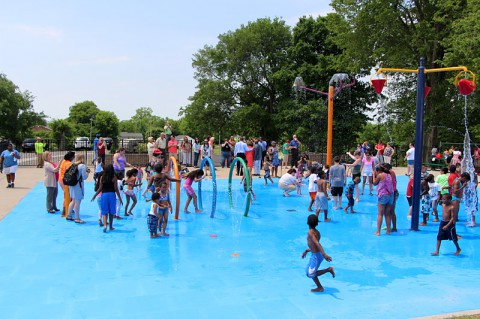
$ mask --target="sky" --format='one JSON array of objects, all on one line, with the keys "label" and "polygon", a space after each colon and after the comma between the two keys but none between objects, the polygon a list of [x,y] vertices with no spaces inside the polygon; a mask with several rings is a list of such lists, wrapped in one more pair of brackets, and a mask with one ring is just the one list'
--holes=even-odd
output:
[{"label": "sky", "polygon": [[70,105],[87,100],[93,101],[101,110],[114,112],[121,121],[129,119],[138,107],[151,107],[157,116],[177,119],[180,108],[189,104],[188,98],[194,94],[196,85],[192,63],[193,54],[206,45],[216,45],[218,35],[237,29],[242,25],[260,18],[281,18],[293,27],[300,17],[325,15],[332,11],[327,0],[248,0],[230,1],[208,0],[201,1],[123,0],[26,0],[18,1],[0,0],[0,70],[23,91],[27,90],[34,95],[34,111],[46,113],[48,120],[67,118]]}]

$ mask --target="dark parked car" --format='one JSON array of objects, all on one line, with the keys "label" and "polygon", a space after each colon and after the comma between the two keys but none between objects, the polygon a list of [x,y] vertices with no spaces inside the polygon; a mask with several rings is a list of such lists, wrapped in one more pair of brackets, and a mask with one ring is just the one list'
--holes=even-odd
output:
[{"label": "dark parked car", "polygon": [[105,143],[106,143],[107,150],[110,150],[113,144],[113,139],[108,137],[105,137],[103,138]]},{"label": "dark parked car", "polygon": [[[36,138],[26,138],[22,143],[22,151],[25,152],[35,152],[35,148]],[[49,142],[48,140],[42,140],[42,141],[45,145],[44,149],[47,150],[48,150]]]}]

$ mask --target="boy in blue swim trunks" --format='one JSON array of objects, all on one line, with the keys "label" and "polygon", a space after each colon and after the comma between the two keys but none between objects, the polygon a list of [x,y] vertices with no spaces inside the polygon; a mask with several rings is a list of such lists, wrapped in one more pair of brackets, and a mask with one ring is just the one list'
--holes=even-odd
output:
[{"label": "boy in blue swim trunks", "polygon": [[321,263],[324,259],[329,262],[333,259],[326,254],[320,242],[320,234],[316,227],[318,224],[318,217],[314,214],[308,215],[307,223],[309,226],[309,230],[307,236],[307,243],[309,248],[304,251],[301,258],[305,258],[308,252],[312,253],[309,263],[306,269],[306,273],[307,277],[312,278],[318,288],[312,289],[311,288],[311,292],[322,292],[325,290],[320,283],[318,277],[328,272],[330,272],[333,278],[335,277],[335,273],[333,267],[329,267],[325,269],[319,270],[318,269]]}]

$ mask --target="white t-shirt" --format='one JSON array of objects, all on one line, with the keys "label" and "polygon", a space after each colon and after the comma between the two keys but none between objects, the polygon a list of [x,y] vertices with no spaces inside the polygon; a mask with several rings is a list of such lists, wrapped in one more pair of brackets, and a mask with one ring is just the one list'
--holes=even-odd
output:
[{"label": "white t-shirt", "polygon": [[415,148],[411,148],[406,152],[407,158],[407,160],[411,160],[413,161],[415,157]]},{"label": "white t-shirt", "polygon": [[280,185],[284,185],[286,186],[291,185],[295,185],[296,180],[295,176],[290,175],[292,174],[286,173],[280,178],[279,183]]},{"label": "white t-shirt", "polygon": [[311,192],[317,192],[318,190],[318,185],[314,182],[318,179],[318,175],[313,173],[309,176],[308,191]]},{"label": "white t-shirt", "polygon": [[438,200],[438,194],[440,191],[440,186],[438,183],[434,182],[432,183],[428,183],[429,187],[429,194],[431,198],[431,200]]}]

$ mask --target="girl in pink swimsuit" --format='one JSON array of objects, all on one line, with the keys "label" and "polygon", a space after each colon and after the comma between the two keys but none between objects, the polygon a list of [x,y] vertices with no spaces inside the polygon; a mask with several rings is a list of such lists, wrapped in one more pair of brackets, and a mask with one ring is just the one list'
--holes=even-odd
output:
[{"label": "girl in pink swimsuit", "polygon": [[191,213],[188,211],[188,207],[192,199],[193,199],[193,203],[195,208],[195,213],[200,213],[201,211],[202,210],[198,209],[197,202],[197,197],[195,192],[193,188],[192,189],[192,184],[195,180],[196,183],[204,178],[204,172],[202,169],[198,169],[191,172],[186,176],[186,180],[183,186],[184,189],[188,197],[188,198],[185,205],[184,212],[187,213]]}]

